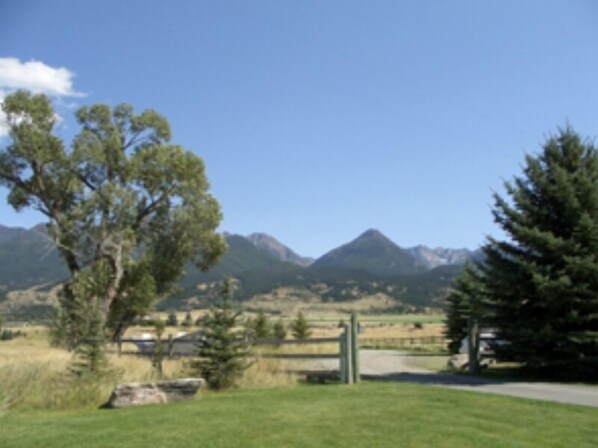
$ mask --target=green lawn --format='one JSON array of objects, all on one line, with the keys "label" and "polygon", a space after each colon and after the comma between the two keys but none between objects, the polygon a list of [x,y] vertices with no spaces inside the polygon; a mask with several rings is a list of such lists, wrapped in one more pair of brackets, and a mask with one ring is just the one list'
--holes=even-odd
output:
[{"label": "green lawn", "polygon": [[360,447],[568,447],[598,447],[598,409],[524,400],[397,383],[365,383],[357,386],[304,386],[291,389],[247,390],[205,395],[194,401],[121,410],[98,410],[10,414],[0,417],[0,445],[4,448],[51,447],[117,447],[121,448],[146,447]]}]

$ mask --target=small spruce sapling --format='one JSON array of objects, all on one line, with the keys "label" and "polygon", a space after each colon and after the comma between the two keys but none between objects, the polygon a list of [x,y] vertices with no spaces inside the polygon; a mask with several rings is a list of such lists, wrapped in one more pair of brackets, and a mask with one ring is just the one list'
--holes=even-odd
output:
[{"label": "small spruce sapling", "polygon": [[174,311],[170,311],[172,312],[169,312],[166,323],[166,326],[174,327],[178,326],[178,321],[176,313]]},{"label": "small spruce sapling", "polygon": [[183,321],[181,324],[184,327],[191,327],[193,324],[193,320],[190,312],[187,312]]},{"label": "small spruce sapling", "polygon": [[255,319],[249,321],[249,326],[255,338],[266,338],[272,335],[272,324],[268,318],[261,309]]},{"label": "small spruce sapling", "polygon": [[162,341],[162,336],[164,332],[166,324],[160,319],[156,319],[154,323],[156,338],[153,350],[152,357],[152,365],[154,368],[158,377],[161,378],[163,377],[163,365],[164,351]]},{"label": "small spruce sapling", "polygon": [[293,337],[300,340],[307,339],[311,336],[311,332],[310,327],[305,317],[300,310],[297,314],[296,319],[292,322],[290,326]]},{"label": "small spruce sapling", "polygon": [[274,324],[273,329],[274,336],[277,340],[281,341],[285,339],[287,335],[287,330],[284,323],[281,318]]},{"label": "small spruce sapling", "polygon": [[202,322],[201,331],[203,338],[198,345],[198,359],[190,363],[191,369],[203,377],[211,389],[218,390],[226,389],[235,386],[237,381],[250,365],[248,358],[250,354],[250,339],[245,328],[241,325],[242,321],[242,312],[234,309],[230,280],[223,281],[221,299],[209,312]]}]

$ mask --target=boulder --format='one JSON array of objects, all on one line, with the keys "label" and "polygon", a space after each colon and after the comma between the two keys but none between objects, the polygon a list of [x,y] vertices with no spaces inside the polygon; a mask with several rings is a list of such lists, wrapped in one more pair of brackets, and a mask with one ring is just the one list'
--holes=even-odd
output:
[{"label": "boulder", "polygon": [[456,370],[462,370],[466,369],[469,363],[469,360],[468,355],[464,354],[456,354],[452,356],[449,359],[447,364],[449,368]]},{"label": "boulder", "polygon": [[161,403],[168,403],[176,401],[192,399],[205,381],[201,378],[186,378],[168,381],[164,381],[152,383],[131,383],[118,385],[113,391],[105,407],[110,408],[120,408],[132,406]]}]

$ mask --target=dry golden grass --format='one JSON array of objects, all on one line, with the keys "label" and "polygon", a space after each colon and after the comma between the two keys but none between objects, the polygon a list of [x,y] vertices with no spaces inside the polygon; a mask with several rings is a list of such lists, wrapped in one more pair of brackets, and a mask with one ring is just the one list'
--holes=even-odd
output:
[{"label": "dry golden grass", "polygon": [[414,325],[396,324],[372,324],[368,325],[364,325],[362,335],[366,338],[378,339],[393,338],[414,338],[443,336],[443,333],[445,328],[444,324],[425,324],[420,328],[415,328]]},{"label": "dry golden grass", "polygon": [[287,317],[293,316],[300,310],[309,315],[326,314],[349,314],[353,312],[365,313],[384,312],[392,309],[395,305],[394,299],[382,293],[359,296],[355,293],[355,298],[336,302],[323,302],[320,295],[323,291],[318,290],[313,292],[300,288],[279,288],[270,293],[258,295],[243,304],[248,308],[256,310],[260,309],[267,313],[275,313]]},{"label": "dry golden grass", "polygon": [[[59,409],[89,407],[97,407],[106,401],[115,385],[121,383],[154,381],[159,379],[149,358],[127,355],[107,354],[108,373],[99,378],[78,380],[67,374],[68,368],[73,359],[73,355],[65,350],[49,347],[47,329],[39,327],[26,329],[26,336],[0,342],[0,414],[10,409]],[[255,360],[239,383],[240,387],[264,388],[273,387],[291,387],[298,384],[299,378],[290,371],[297,366],[296,362],[263,358],[256,352]],[[192,375],[187,368],[185,359],[167,359],[163,360],[163,379]],[[136,330],[131,329],[133,337]]]}]

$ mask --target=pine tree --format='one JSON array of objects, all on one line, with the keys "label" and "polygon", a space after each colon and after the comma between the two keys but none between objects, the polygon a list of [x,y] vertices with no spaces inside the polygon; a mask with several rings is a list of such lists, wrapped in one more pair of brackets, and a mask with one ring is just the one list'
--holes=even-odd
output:
[{"label": "pine tree", "polygon": [[199,358],[190,364],[191,368],[205,379],[211,389],[219,390],[232,387],[250,365],[247,360],[250,353],[249,337],[245,329],[241,326],[242,312],[234,310],[230,281],[223,281],[222,293],[220,302],[212,308],[203,321],[200,332],[203,336],[203,340],[199,342],[198,351]]},{"label": "pine tree", "polygon": [[274,324],[273,329],[274,336],[277,340],[281,341],[285,339],[287,335],[287,330],[284,323],[281,318]]},{"label": "pine tree", "polygon": [[174,327],[178,326],[178,321],[177,317],[176,312],[172,311],[170,312],[169,312],[167,317],[166,324],[168,326]]},{"label": "pine tree", "polygon": [[152,366],[155,370],[158,377],[161,378],[163,377],[163,370],[164,348],[162,342],[162,337],[166,326],[165,322],[160,319],[156,319],[154,322],[154,326],[156,338],[152,353]]},{"label": "pine tree", "polygon": [[182,323],[180,324],[184,327],[191,327],[193,324],[193,320],[190,312],[187,312],[185,317]]},{"label": "pine tree", "polygon": [[504,242],[490,237],[483,249],[485,260],[483,267],[484,285],[494,314],[493,321],[507,343],[497,348],[499,359],[518,361],[535,368],[549,368],[554,371],[566,368],[596,372],[598,368],[598,159],[596,147],[567,127],[548,139],[539,155],[526,157],[523,175],[505,184],[509,200],[504,199],[495,193],[493,215],[496,222],[509,237]]},{"label": "pine tree", "polygon": [[300,310],[297,314],[296,319],[292,322],[290,326],[293,337],[300,340],[306,339],[311,336],[311,331],[308,323],[305,317]]},{"label": "pine tree", "polygon": [[253,334],[254,338],[266,338],[272,335],[272,325],[268,318],[264,313],[263,310],[259,310],[258,314],[254,319],[249,321],[249,327]]},{"label": "pine tree", "polygon": [[97,306],[90,320],[87,332],[76,347],[74,357],[69,367],[69,372],[76,377],[93,376],[97,376],[105,373],[107,366],[107,361],[104,351],[105,338],[103,321],[101,312]]},{"label": "pine tree", "polygon": [[448,350],[453,354],[458,353],[461,346],[461,342],[468,334],[468,323],[471,317],[480,323],[484,322],[487,313],[484,309],[484,303],[483,286],[481,274],[472,264],[467,264],[463,272],[453,283],[450,293],[447,298],[448,303],[445,322],[446,328],[445,334],[449,340]]}]

